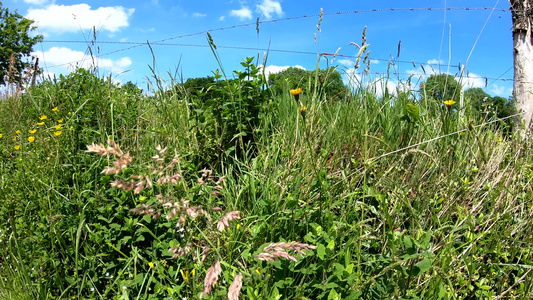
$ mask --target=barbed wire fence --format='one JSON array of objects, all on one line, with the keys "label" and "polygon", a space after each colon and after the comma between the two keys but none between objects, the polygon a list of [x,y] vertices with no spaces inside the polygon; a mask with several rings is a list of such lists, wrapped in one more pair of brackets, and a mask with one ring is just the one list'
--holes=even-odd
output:
[{"label": "barbed wire fence", "polygon": [[[256,22],[252,22],[223,27],[213,28],[196,32],[174,36],[159,40],[142,42],[138,41],[129,42],[127,41],[98,41],[76,40],[45,40],[41,43],[86,44],[88,47],[102,45],[128,45],[130,46],[115,50],[97,54],[82,59],[64,63],[46,66],[46,70],[66,66],[70,66],[94,59],[99,59],[103,57],[122,52],[149,45],[154,46],[185,47],[204,48],[208,48],[210,45],[203,44],[171,43],[171,41],[199,35],[203,35],[209,32],[223,31],[255,26],[258,31],[260,25],[310,18],[316,18],[321,16],[327,16],[376,13],[389,12],[412,12],[425,11],[432,12],[465,11],[471,12],[480,11],[501,12],[511,12],[511,9],[504,9],[493,7],[429,7],[417,8],[412,7],[408,8],[377,8],[346,11],[326,12],[319,14],[310,14],[267,20],[261,20],[257,18]],[[251,47],[224,45],[217,45],[217,48],[226,49],[248,51],[263,51],[317,56],[316,52],[287,49],[277,49],[257,47]],[[397,58],[392,58],[369,57],[369,59],[380,62],[384,62],[398,64],[427,65],[428,62],[401,60]],[[486,86],[497,81],[513,81],[513,78],[501,78],[512,69],[512,67],[497,77],[479,76],[467,76],[468,78],[484,80]],[[428,74],[418,74],[397,72],[393,74],[404,75],[427,76]],[[356,55],[339,55],[348,58],[356,58]],[[448,65],[452,68],[461,68],[461,65]]]},{"label": "barbed wire fence", "polygon": [[[94,57],[99,58],[121,52],[127,51],[136,48],[150,45],[155,46],[190,47],[204,48],[208,48],[210,45],[204,44],[170,43],[169,41],[205,34],[209,32],[222,31],[253,26],[259,27],[259,25],[300,19],[321,17],[320,13],[261,21],[258,18],[256,22],[209,29],[187,34],[175,36],[151,42],[99,41],[94,41],[91,45],[104,45],[108,44],[123,45],[130,45],[127,47],[97,55]],[[393,8],[371,9],[323,13],[322,16],[386,12],[443,11],[481,11],[502,12],[511,12],[511,9],[500,9],[493,7],[455,7],[437,8],[427,7],[425,8]],[[370,162],[375,162],[385,157],[399,153],[433,142],[468,131],[470,128],[464,128],[451,133],[439,136],[384,153],[376,157],[370,158]],[[217,45],[217,48],[225,49],[263,51],[307,55],[312,55],[316,56],[318,52],[303,51],[299,50],[236,46]],[[507,73],[513,69],[513,65],[496,77],[478,76],[466,76],[470,79],[480,79],[485,81],[485,86],[489,85],[497,81],[514,81],[514,78],[503,78]],[[390,63],[397,64],[428,65],[428,62],[423,62],[411,60],[401,60],[392,56],[388,58],[369,57],[368,59]],[[522,111],[503,118],[497,118],[474,126],[471,128],[479,128],[521,116],[527,113],[533,113],[533,111]],[[83,44],[91,43],[87,41],[72,40],[44,40],[43,43]],[[423,73],[391,72],[396,75],[415,76],[426,76],[431,75],[424,71]],[[54,68],[82,62],[93,58],[84,58],[84,59],[51,66],[47,68]],[[372,74],[380,76],[389,75],[389,73],[379,72],[371,72]],[[463,66],[459,65],[449,65],[449,67],[458,68],[459,72]],[[355,55],[341,55],[340,56],[347,58],[356,58]],[[334,55],[331,53],[318,53],[321,55]]]}]

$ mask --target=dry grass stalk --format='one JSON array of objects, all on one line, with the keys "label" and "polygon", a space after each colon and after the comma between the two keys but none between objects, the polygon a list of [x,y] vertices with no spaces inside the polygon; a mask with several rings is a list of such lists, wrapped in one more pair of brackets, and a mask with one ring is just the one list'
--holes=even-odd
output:
[{"label": "dry grass stalk", "polygon": [[228,300],[237,300],[239,299],[240,291],[242,287],[242,277],[243,277],[241,273],[239,273],[234,279],[234,280],[230,286],[228,292]]},{"label": "dry grass stalk", "polygon": [[227,228],[229,227],[229,222],[238,219],[240,219],[239,215],[239,211],[233,211],[226,213],[222,219],[217,223],[217,229],[221,232],[222,232]]},{"label": "dry grass stalk", "polygon": [[178,258],[187,255],[190,251],[192,246],[193,245],[189,243],[184,247],[174,247],[169,249],[168,251],[175,254],[171,257],[174,258]]},{"label": "dry grass stalk", "polygon": [[294,261],[297,261],[297,259],[289,254],[286,250],[291,250],[303,255],[306,253],[302,250],[308,250],[316,249],[316,246],[295,242],[285,243],[281,243],[273,243],[264,248],[262,253],[261,253],[256,256],[259,260],[268,261],[273,261],[279,259],[277,258],[282,258]]},{"label": "dry grass stalk", "polygon": [[215,264],[207,270],[206,275],[204,282],[204,290],[201,295],[200,298],[201,298],[211,293],[212,288],[216,283],[221,272],[221,266],[219,261],[217,260]]}]

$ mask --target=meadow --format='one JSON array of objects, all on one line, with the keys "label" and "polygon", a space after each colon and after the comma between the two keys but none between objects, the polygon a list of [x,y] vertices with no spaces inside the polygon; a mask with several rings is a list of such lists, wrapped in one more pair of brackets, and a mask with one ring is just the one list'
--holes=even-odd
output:
[{"label": "meadow", "polygon": [[[466,97],[462,107],[457,103],[435,99],[429,94],[406,90],[378,95],[373,87],[361,84],[342,100],[332,97],[318,76],[305,81],[289,82],[281,93],[273,92],[261,71],[258,57],[244,58],[241,69],[227,75],[221,67],[214,72],[215,82],[208,89],[186,90],[177,77],[166,81],[154,74],[150,96],[129,85],[120,86],[90,70],[80,69],[54,80],[43,81],[21,93],[10,93],[0,105],[0,299],[427,299],[525,299],[533,296],[532,265],[533,222],[531,138],[516,131],[505,130],[500,121],[475,116]],[[209,42],[217,59],[216,45]]]}]

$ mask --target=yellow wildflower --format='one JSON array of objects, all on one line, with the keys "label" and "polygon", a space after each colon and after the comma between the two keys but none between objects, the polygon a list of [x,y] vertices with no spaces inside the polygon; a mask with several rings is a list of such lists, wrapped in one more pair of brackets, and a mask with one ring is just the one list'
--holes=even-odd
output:
[{"label": "yellow wildflower", "polygon": [[21,145],[18,145],[14,146],[14,148],[15,150],[19,150],[21,147]]},{"label": "yellow wildflower", "polygon": [[261,275],[262,269],[260,266],[255,269],[257,270],[255,270],[258,275]]},{"label": "yellow wildflower", "polygon": [[56,131],[57,130],[61,129],[62,125],[63,124],[59,124],[55,126]]},{"label": "yellow wildflower", "polygon": [[301,88],[296,88],[298,89],[294,89],[290,90],[290,93],[295,96],[295,95],[299,95],[300,94],[302,90]]},{"label": "yellow wildflower", "polygon": [[31,135],[32,134],[36,133],[37,130],[36,129],[33,129],[28,131]]},{"label": "yellow wildflower", "polygon": [[180,272],[184,280],[184,281],[188,282],[189,280],[189,271],[187,270],[184,272],[181,268]]},{"label": "yellow wildflower", "polygon": [[28,140],[31,144],[31,142],[34,142],[35,138],[34,136],[30,136],[29,138],[28,136]]},{"label": "yellow wildflower", "polygon": [[21,133],[21,131],[20,130],[16,130],[16,132],[15,132],[17,135]]},{"label": "yellow wildflower", "polygon": [[1,134],[0,132],[0,138],[4,137],[3,136],[2,132]]},{"label": "yellow wildflower", "polygon": [[300,94],[302,90],[301,88],[296,88],[298,89],[294,89],[290,90],[291,96],[292,94],[297,102],[299,99]]},{"label": "yellow wildflower", "polygon": [[154,264],[151,262],[148,263],[148,264],[150,268],[154,268]]},{"label": "yellow wildflower", "polygon": [[306,112],[307,107],[305,106],[301,106],[300,108],[300,112],[303,118],[304,116],[305,118]]},{"label": "yellow wildflower", "polygon": [[58,109],[57,105],[56,107],[52,108],[52,111],[57,111]]},{"label": "yellow wildflower", "polygon": [[194,268],[191,273],[194,278],[196,272]]},{"label": "yellow wildflower", "polygon": [[457,103],[452,99],[442,102],[447,106],[450,107],[454,104]]},{"label": "yellow wildflower", "polygon": [[63,119],[59,119],[58,122],[59,123],[63,123]]},{"label": "yellow wildflower", "polygon": [[45,124],[44,122],[40,122],[36,124],[39,126],[41,126]]},{"label": "yellow wildflower", "polygon": [[62,132],[63,131],[57,131],[55,132],[54,133],[55,136],[60,136]]},{"label": "yellow wildflower", "polygon": [[40,117],[39,118],[41,121],[47,119],[47,116],[45,115],[43,115]]}]

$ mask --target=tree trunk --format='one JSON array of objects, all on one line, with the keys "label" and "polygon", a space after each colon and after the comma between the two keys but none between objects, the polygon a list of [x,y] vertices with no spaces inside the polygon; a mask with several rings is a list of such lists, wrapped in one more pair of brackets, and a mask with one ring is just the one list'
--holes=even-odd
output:
[{"label": "tree trunk", "polygon": [[533,0],[510,0],[513,24],[514,68],[514,95],[518,109],[524,112],[523,116],[526,128],[531,130],[531,123],[533,112],[533,37],[532,33],[533,17]]}]

